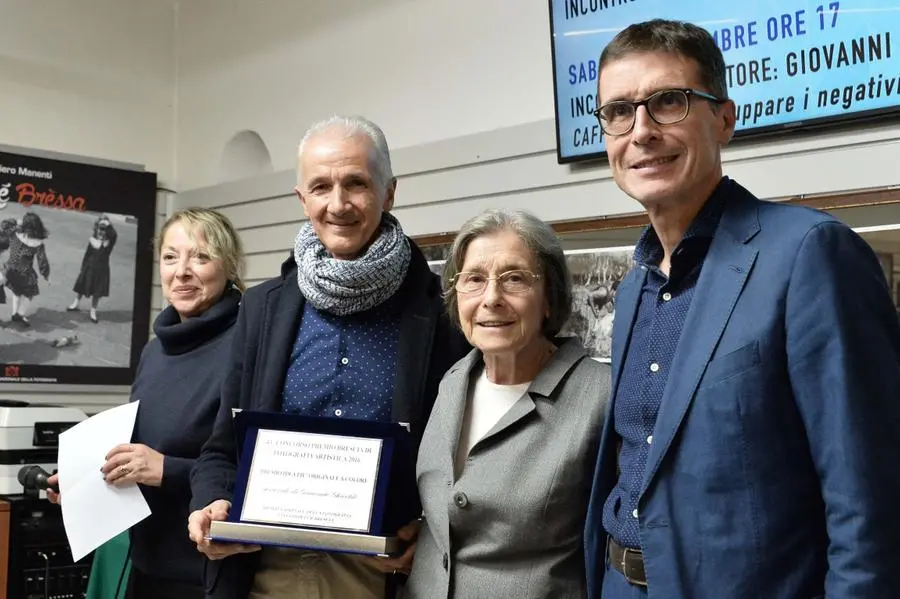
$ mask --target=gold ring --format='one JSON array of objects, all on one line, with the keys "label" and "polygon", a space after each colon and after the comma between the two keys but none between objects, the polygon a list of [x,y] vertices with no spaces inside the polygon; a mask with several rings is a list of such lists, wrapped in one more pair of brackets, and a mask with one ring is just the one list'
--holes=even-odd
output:
[{"label": "gold ring", "polygon": [[126,475],[129,474],[130,471],[127,466],[123,465],[119,467],[119,471],[122,475]]}]

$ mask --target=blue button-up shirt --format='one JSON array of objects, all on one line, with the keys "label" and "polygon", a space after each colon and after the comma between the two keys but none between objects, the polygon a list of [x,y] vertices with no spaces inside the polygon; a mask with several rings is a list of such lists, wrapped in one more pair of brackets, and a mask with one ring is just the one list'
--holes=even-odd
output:
[{"label": "blue button-up shirt", "polygon": [[318,310],[306,301],[301,322],[292,352],[283,390],[283,408],[285,412],[318,417],[338,417],[389,422],[391,418],[398,354],[401,305],[396,295],[391,299],[372,309],[351,315],[341,316]]},{"label": "blue button-up shirt", "polygon": [[614,403],[614,424],[621,443],[618,459],[619,477],[604,506],[603,523],[605,529],[622,547],[641,548],[638,521],[638,497],[642,487],[645,468],[657,416],[677,346],[706,254],[721,217],[729,186],[729,180],[724,178],[695,218],[671,256],[668,278],[658,267],[663,257],[663,248],[652,226],[646,229],[637,243],[634,254],[635,261],[647,274],[640,296]]}]

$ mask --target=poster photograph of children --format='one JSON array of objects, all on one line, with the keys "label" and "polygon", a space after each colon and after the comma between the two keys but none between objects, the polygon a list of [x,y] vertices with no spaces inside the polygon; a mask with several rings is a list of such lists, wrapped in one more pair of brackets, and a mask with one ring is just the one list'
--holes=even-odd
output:
[{"label": "poster photograph of children", "polygon": [[148,338],[153,264],[152,239],[156,208],[156,174],[139,170],[0,151],[0,384],[47,384],[130,385],[139,355]]},{"label": "poster photograph of children", "polygon": [[17,203],[9,203],[0,212],[0,342],[3,363],[11,363],[95,366],[128,366],[130,362],[137,227],[137,221],[127,215],[37,207],[26,208]]},{"label": "poster photograph of children", "polygon": [[[573,297],[572,314],[560,335],[577,335],[582,341],[589,355],[600,361],[609,361],[611,356],[611,335],[615,309],[615,297],[618,286],[633,266],[633,246],[579,250],[571,250],[565,252],[573,283]],[[440,259],[441,251],[437,248],[425,248],[431,271],[439,275],[443,272],[444,260]]]}]

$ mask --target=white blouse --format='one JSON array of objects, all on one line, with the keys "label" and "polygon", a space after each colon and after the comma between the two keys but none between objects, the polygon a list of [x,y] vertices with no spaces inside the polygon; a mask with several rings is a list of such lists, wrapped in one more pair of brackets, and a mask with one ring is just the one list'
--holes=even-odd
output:
[{"label": "white blouse", "polygon": [[457,479],[463,471],[466,459],[470,451],[494,426],[513,405],[524,398],[531,381],[512,385],[495,384],[487,378],[486,371],[482,370],[481,374],[473,385],[469,387],[466,405],[455,460],[455,474]]}]

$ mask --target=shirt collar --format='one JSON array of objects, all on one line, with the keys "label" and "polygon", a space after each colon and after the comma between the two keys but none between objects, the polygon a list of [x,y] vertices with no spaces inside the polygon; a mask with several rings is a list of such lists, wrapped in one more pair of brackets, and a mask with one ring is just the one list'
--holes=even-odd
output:
[{"label": "shirt collar", "polygon": [[[715,233],[724,211],[725,204],[732,180],[724,175],[699,212],[692,221],[678,246],[691,243],[693,239],[711,240]],[[663,256],[663,249],[655,230],[649,224],[642,233],[635,247],[633,258],[636,263],[649,266],[659,264]]]}]

